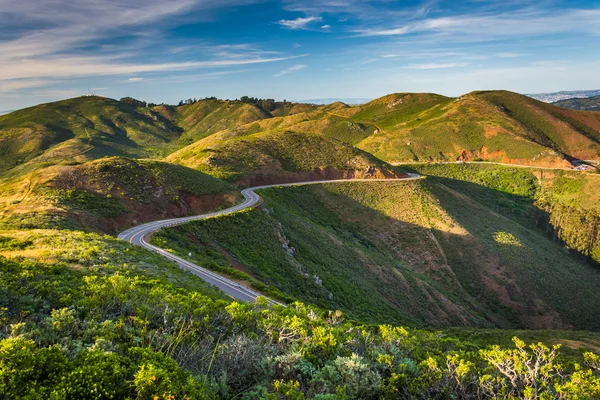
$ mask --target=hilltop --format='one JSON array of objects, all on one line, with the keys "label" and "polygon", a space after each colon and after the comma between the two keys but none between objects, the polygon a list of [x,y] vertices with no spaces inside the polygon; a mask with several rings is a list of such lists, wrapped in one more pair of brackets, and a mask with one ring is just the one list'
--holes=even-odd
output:
[{"label": "hilltop", "polygon": [[562,107],[579,110],[588,111],[600,111],[600,96],[593,96],[595,97],[583,98],[574,98],[558,101],[552,104]]},{"label": "hilltop", "polygon": [[107,156],[156,157],[169,153],[169,144],[180,136],[181,128],[159,114],[145,108],[137,108],[133,105],[111,99],[95,96],[87,96],[51,103],[43,104],[0,116],[0,174],[11,169],[16,173],[22,173],[52,164],[87,161]]},{"label": "hilltop", "polygon": [[0,180],[0,229],[24,229],[43,228],[66,229],[114,233],[136,224],[164,218],[192,215],[232,205],[239,201],[239,193],[230,185],[214,177],[177,165],[159,161],[126,159],[118,157],[111,157],[74,165],[61,165],[44,168],[17,179]]},{"label": "hilltop", "polygon": [[472,92],[456,99],[433,94],[404,93],[388,95],[363,105],[351,106],[341,103],[337,103],[306,109],[292,115],[259,119],[245,124],[225,129],[211,136],[211,142],[278,129],[330,137],[348,143],[390,163],[436,161],[479,160],[545,166],[570,167],[572,159],[597,159],[600,152],[600,116],[594,113],[574,111],[543,103],[519,94],[503,91]]},{"label": "hilltop", "polygon": [[274,130],[229,138],[216,135],[210,136],[176,152],[167,157],[168,161],[180,164],[232,182],[236,182],[244,186],[252,186],[257,184],[289,182],[307,180],[353,178],[376,178],[397,176],[392,166],[346,143],[320,135],[305,134],[281,130]]}]

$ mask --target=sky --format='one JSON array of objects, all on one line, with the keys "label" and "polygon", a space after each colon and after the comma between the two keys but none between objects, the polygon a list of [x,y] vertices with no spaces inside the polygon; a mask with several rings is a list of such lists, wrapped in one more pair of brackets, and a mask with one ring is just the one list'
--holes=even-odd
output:
[{"label": "sky", "polygon": [[0,0],[0,112],[91,93],[114,98],[130,96],[151,102],[172,104],[188,98],[218,97],[232,99],[247,96],[295,101],[324,98],[374,98],[394,92],[430,92],[456,96],[475,90],[504,89],[524,93],[600,89],[600,1],[504,0],[437,1],[433,0],[277,0]]}]

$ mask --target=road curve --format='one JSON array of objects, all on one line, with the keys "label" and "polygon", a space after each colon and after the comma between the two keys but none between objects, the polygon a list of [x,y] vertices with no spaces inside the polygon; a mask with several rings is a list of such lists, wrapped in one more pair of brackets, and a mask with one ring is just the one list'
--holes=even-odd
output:
[{"label": "road curve", "polygon": [[[257,297],[262,295],[227,278],[207,269],[197,265],[149,243],[145,240],[150,234],[163,228],[179,225],[192,221],[230,214],[255,206],[260,202],[261,198],[255,191],[261,189],[276,187],[296,186],[316,184],[348,182],[398,181],[405,181],[421,179],[420,175],[410,173],[408,178],[382,179],[350,179],[314,181],[267,185],[253,187],[242,190],[244,201],[238,205],[222,210],[195,216],[167,219],[146,223],[129,229],[119,234],[118,238],[147,249],[159,254],[175,262],[180,268],[189,271],[198,276],[212,285],[217,287],[235,299],[247,302],[254,302]],[[271,304],[281,304],[273,300],[268,299]]]}]

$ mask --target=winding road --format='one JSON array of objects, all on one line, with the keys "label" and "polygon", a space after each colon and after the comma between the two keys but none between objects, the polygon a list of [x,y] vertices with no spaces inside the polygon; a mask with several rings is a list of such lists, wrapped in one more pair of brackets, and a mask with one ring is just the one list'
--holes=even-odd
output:
[{"label": "winding road", "polygon": [[[243,202],[235,206],[222,210],[195,216],[167,219],[146,223],[129,229],[119,234],[118,238],[147,249],[159,254],[174,262],[181,268],[198,276],[210,284],[218,288],[235,299],[247,302],[254,302],[258,296],[264,296],[234,281],[186,260],[147,242],[149,235],[161,229],[183,224],[192,221],[230,214],[256,206],[261,200],[259,195],[254,191],[274,187],[282,187],[347,182],[399,181],[405,181],[421,179],[420,175],[410,173],[408,178],[382,179],[350,179],[328,180],[301,182],[258,186],[245,189],[241,192],[244,198]],[[271,299],[266,299],[272,304],[281,304]]]}]

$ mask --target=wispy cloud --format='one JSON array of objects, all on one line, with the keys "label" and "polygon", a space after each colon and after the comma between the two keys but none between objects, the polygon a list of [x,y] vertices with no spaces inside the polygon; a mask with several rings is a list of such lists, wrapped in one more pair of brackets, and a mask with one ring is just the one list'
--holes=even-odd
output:
[{"label": "wispy cloud", "polygon": [[283,70],[278,73],[273,75],[275,77],[280,77],[291,73],[297,71],[301,70],[307,67],[307,65],[297,64],[299,65],[295,65]]},{"label": "wispy cloud", "polygon": [[214,60],[150,64],[130,63],[106,63],[100,58],[68,57],[60,59],[40,60],[26,60],[14,65],[9,65],[0,69],[0,80],[7,80],[40,77],[59,78],[92,76],[113,75],[122,75],[139,73],[188,70],[206,68],[235,66],[268,63],[293,59],[305,56],[305,55],[284,57]]},{"label": "wispy cloud", "polygon": [[[179,57],[169,57],[168,62],[156,62],[165,39],[159,28],[185,20],[190,12],[205,17],[217,8],[254,3],[260,0],[223,0],[216,2],[205,0],[146,0],[141,3],[134,0],[109,1],[103,0],[90,0],[74,2],[66,0],[49,0],[30,2],[15,0],[0,0],[2,4],[0,42],[0,93],[45,86],[64,79],[99,76],[135,74],[166,71],[177,71],[267,63],[288,60],[296,57],[274,52],[266,52],[253,45],[224,45],[210,49],[196,49],[195,53]],[[165,49],[165,54],[180,54],[188,50],[187,46],[178,46],[175,52]],[[139,81],[144,78],[131,78],[129,82]],[[15,33],[7,35],[12,25]],[[12,19],[19,22],[11,25]]]},{"label": "wispy cloud", "polygon": [[128,79],[129,82],[137,82],[145,80],[143,79],[145,78],[137,77],[133,77]]},{"label": "wispy cloud", "polygon": [[86,93],[76,89],[58,89],[56,90],[45,90],[37,91],[33,92],[34,95],[42,97],[61,98],[68,98],[77,96],[81,96]]},{"label": "wispy cloud", "polygon": [[289,29],[295,30],[302,29],[307,29],[310,24],[314,22],[318,22],[323,21],[321,17],[312,16],[310,17],[300,17],[296,19],[292,20],[285,20],[283,19],[278,21],[277,24],[278,24]]},{"label": "wispy cloud", "polygon": [[464,67],[469,65],[469,63],[428,63],[424,64],[411,64],[405,67],[408,69],[422,70],[441,69]]},{"label": "wispy cloud", "polygon": [[0,80],[0,93],[7,93],[21,90],[26,89],[47,86],[53,82],[48,80],[34,79],[26,79],[24,80],[20,79],[11,80],[5,81]]},{"label": "wispy cloud", "polygon": [[477,39],[477,35],[483,39],[491,37],[505,37],[554,34],[569,32],[591,32],[600,35],[600,10],[583,10],[579,9],[561,10],[536,10],[526,9],[500,14],[464,15],[423,19],[406,23],[400,26],[385,27],[381,26],[354,30],[357,36],[374,37],[397,36],[420,33],[437,33],[469,36],[473,39]]}]

